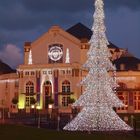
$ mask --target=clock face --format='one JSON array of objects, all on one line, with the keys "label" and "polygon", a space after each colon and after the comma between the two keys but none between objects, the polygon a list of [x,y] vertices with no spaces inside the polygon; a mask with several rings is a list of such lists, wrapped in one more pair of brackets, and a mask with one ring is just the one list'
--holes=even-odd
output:
[{"label": "clock face", "polygon": [[48,54],[50,59],[54,61],[56,61],[60,60],[63,55],[63,52],[61,47],[57,46],[52,46],[49,50]]}]

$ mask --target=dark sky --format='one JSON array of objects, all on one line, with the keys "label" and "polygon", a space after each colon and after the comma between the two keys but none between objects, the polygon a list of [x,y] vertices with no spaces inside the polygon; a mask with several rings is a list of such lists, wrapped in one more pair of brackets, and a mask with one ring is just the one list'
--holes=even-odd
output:
[{"label": "dark sky", "polygon": [[[15,67],[23,61],[23,45],[25,41],[32,41],[36,39],[45,32],[47,32],[49,28],[53,25],[58,25],[64,29],[66,29],[79,22],[84,23],[87,27],[91,28],[93,20],[92,16],[94,11],[94,0],[0,0],[0,59],[9,64],[10,66]],[[105,22],[107,27],[107,35],[109,40],[116,45],[121,48],[127,48],[131,53],[140,58],[140,0],[104,0],[105,6],[105,12],[106,18]]]}]

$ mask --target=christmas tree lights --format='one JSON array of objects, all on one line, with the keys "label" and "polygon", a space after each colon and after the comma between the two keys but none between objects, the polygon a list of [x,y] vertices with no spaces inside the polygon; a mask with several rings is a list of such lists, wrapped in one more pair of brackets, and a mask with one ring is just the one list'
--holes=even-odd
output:
[{"label": "christmas tree lights", "polygon": [[69,123],[64,127],[64,130],[75,131],[116,131],[127,130],[131,130],[133,129],[129,126],[122,120],[119,117],[113,109],[115,107],[123,107],[124,105],[121,100],[117,97],[115,90],[117,85],[116,80],[116,78],[110,76],[109,72],[114,72],[114,76],[116,68],[113,65],[110,60],[111,55],[108,49],[107,45],[109,44],[105,33],[106,27],[105,29],[104,20],[105,16],[104,15],[103,5],[104,6],[103,0],[95,0],[95,12],[93,17],[94,19],[94,23],[92,28],[93,34],[89,43],[90,44],[90,48],[87,54],[88,58],[84,66],[89,72],[85,78],[81,81],[81,84],[85,86],[85,88],[84,92],[79,98],[73,105],[73,106],[77,107],[77,106],[82,108],[80,113]]}]

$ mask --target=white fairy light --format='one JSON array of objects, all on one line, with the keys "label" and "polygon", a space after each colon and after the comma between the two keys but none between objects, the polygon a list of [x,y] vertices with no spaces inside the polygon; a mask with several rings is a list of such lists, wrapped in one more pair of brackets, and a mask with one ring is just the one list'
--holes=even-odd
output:
[{"label": "white fairy light", "polygon": [[[77,106],[82,108],[81,112],[69,123],[64,127],[64,130],[75,131],[116,131],[127,130],[131,130],[133,129],[129,126],[122,120],[119,117],[113,109],[113,107],[123,107],[124,105],[120,99],[117,96],[114,90],[115,89],[117,85],[116,80],[115,66],[111,63],[110,59],[109,59],[111,55],[108,49],[107,44],[108,46],[108,41],[105,32],[104,18],[104,14],[103,5],[104,5],[103,0],[95,0],[95,12],[93,18],[94,16],[94,23],[92,28],[93,34],[89,43],[90,43],[90,48],[87,54],[88,58],[86,63],[84,65],[89,71],[89,72],[86,77],[82,80],[81,84],[85,85],[85,91],[73,105],[77,107]],[[109,71],[112,72],[114,71],[114,77],[109,76]]]}]

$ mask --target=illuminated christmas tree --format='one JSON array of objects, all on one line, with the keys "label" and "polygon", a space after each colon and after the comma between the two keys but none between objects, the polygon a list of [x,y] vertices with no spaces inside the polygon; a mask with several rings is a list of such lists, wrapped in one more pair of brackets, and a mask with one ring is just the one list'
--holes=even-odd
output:
[{"label": "illuminated christmas tree", "polygon": [[115,107],[123,107],[124,105],[120,99],[118,98],[114,89],[117,86],[116,81],[109,73],[115,71],[115,67],[113,65],[110,60],[111,55],[108,49],[108,41],[106,37],[105,31],[104,18],[104,12],[103,7],[104,5],[103,0],[95,0],[95,4],[94,23],[92,28],[93,34],[89,43],[90,44],[90,48],[87,54],[88,58],[86,64],[85,62],[84,67],[88,69],[88,73],[86,77],[81,81],[81,84],[85,86],[85,88],[84,92],[79,98],[73,105],[74,106],[78,106],[82,108],[80,113],[69,123],[64,127],[64,130],[75,131],[106,131],[127,130],[131,130],[131,127],[130,127],[121,119],[119,117],[113,109]]}]

